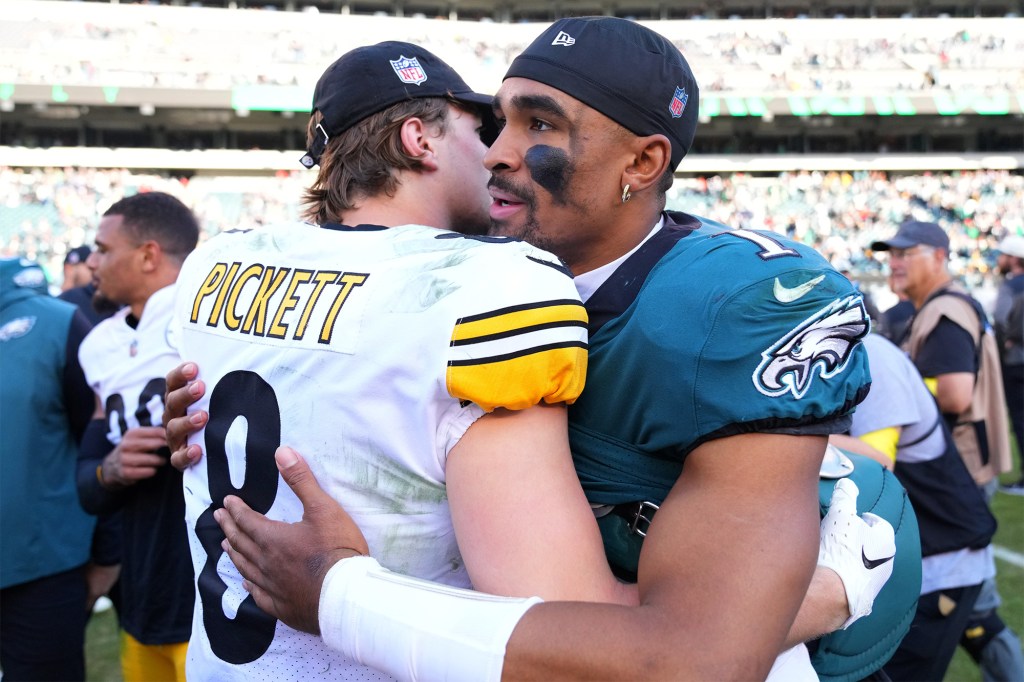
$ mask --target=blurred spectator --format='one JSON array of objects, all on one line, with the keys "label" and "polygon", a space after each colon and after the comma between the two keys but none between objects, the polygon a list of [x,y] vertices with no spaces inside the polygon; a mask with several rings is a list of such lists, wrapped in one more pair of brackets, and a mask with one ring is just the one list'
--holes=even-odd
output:
[{"label": "blurred spectator", "polygon": [[68,251],[64,261],[63,274],[63,280],[61,286],[61,292],[65,292],[72,288],[81,287],[91,282],[91,272],[85,263],[91,252],[90,247],[82,245]]},{"label": "blurred spectator", "polygon": [[949,237],[936,223],[908,221],[901,224],[895,236],[872,244],[873,250],[889,252],[893,285],[909,297],[916,309],[904,346],[928,383],[951,430],[959,450],[978,485],[991,487],[994,476],[1009,470],[1008,428],[1003,407],[1003,392],[996,342],[983,309],[948,273]]},{"label": "blurred spectator", "polygon": [[[89,586],[88,603],[90,607],[101,597],[109,597],[115,608],[119,608],[120,599],[117,581],[120,572],[121,552],[121,521],[119,511],[107,514],[98,515],[92,541],[91,560],[86,571]],[[64,262],[64,279],[59,299],[74,304],[88,321],[91,327],[112,314],[120,307],[99,296],[100,308],[94,305],[96,290],[92,282],[92,274],[86,262],[92,251],[88,246],[83,245],[69,250]],[[86,401],[79,409],[91,414],[94,406],[94,397],[90,392],[85,396]]]},{"label": "blurred spectator", "polygon": [[90,283],[64,291],[57,297],[77,306],[90,322],[91,325],[95,325],[108,317],[121,308],[121,306],[99,294],[94,284]]},{"label": "blurred spectator", "polygon": [[88,606],[86,569],[95,520],[81,509],[76,495],[74,467],[78,444],[89,418],[89,390],[78,363],[77,351],[90,325],[71,305],[48,296],[45,275],[37,264],[23,259],[0,259],[0,440],[0,601],[0,664],[4,680],[84,680],[84,634]]},{"label": "blurred spectator", "polygon": [[24,255],[38,261],[46,269],[59,270],[68,250],[67,244],[92,243],[100,216],[119,198],[151,191],[161,191],[174,196],[191,208],[199,220],[203,237],[216,234],[225,229],[250,229],[264,224],[299,219],[301,190],[305,184],[303,170],[272,177],[206,177],[190,179],[122,169],[68,168],[12,168],[0,166],[0,256]]},{"label": "blurred spectator", "polygon": [[[868,353],[872,376],[872,389],[853,415],[850,434],[881,451],[908,494],[919,523],[923,556],[921,594],[912,627],[884,669],[893,681],[943,680],[984,582],[995,575],[994,554],[990,543],[997,523],[955,447],[952,437],[916,367],[898,347],[876,333],[862,339]],[[831,439],[842,448],[842,438]]]},{"label": "blurred spectator", "polygon": [[[1024,453],[1024,237],[1013,235],[1002,240],[998,247],[997,269],[1005,278],[998,290],[993,318],[1001,359],[1006,401],[1019,454]],[[1024,460],[1021,464],[1022,478],[1016,482],[1001,488],[1004,492],[1024,496]]]},{"label": "blurred spectator", "polygon": [[897,296],[897,302],[892,306],[880,314],[879,333],[897,345],[901,344],[915,311],[914,304],[904,292],[897,291],[893,283],[893,276],[891,271],[887,277],[889,289]]},{"label": "blurred spectator", "polygon": [[852,267],[848,259],[842,258],[832,259],[833,267],[850,280],[854,287],[862,296],[866,312],[868,313],[873,325],[878,325],[881,314],[871,294],[863,289],[861,283],[852,271]]},{"label": "blurred spectator", "polygon": [[[916,309],[904,346],[925,380],[952,432],[954,441],[976,483],[989,499],[998,483],[997,475],[1010,469],[1009,437],[997,344],[982,306],[953,280],[947,269],[950,240],[939,224],[907,220],[892,238],[872,243],[873,250],[889,252],[894,286],[909,297]],[[1024,679],[1024,656],[1019,639],[1003,622],[995,610],[1000,602],[993,578],[986,579],[961,643],[979,665],[986,679],[1001,680]]]},{"label": "blurred spectator", "polygon": [[92,250],[87,246],[80,246],[70,250],[65,258],[64,273],[64,282],[59,298],[77,306],[93,326],[117,311],[121,306],[97,294],[96,288],[92,281],[92,273],[87,264],[87,260]]}]

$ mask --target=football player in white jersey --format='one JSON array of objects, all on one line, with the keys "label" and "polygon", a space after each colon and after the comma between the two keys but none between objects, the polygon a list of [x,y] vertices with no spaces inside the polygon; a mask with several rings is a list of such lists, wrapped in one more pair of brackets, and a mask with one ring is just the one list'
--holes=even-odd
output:
[{"label": "football player in white jersey", "polygon": [[184,512],[180,472],[169,465],[162,419],[166,372],[181,361],[168,335],[174,297],[174,286],[181,264],[197,243],[199,226],[190,209],[172,195],[156,192],[133,195],[117,202],[103,215],[97,231],[96,249],[87,260],[99,293],[126,306],[93,329],[81,345],[79,358],[87,379],[96,394],[96,411],[83,439],[78,466],[78,490],[83,506],[91,513],[121,512],[123,533],[119,616],[122,628],[122,667],[125,680],[183,680],[194,590],[182,517]]},{"label": "football player in white jersey", "polygon": [[309,221],[217,235],[196,251],[181,268],[175,312],[183,354],[203,368],[209,421],[199,439],[207,456],[184,474],[186,517],[197,590],[187,669],[189,680],[379,679],[387,676],[332,650],[320,638],[291,628],[257,608],[222,546],[224,536],[213,516],[231,494],[278,521],[297,522],[303,505],[279,477],[273,453],[284,442],[302,450],[331,495],[347,501],[384,566],[412,575],[466,588],[472,583],[491,592],[636,603],[636,593],[613,578],[574,471],[565,438],[567,404],[580,393],[586,373],[586,316],[569,274],[556,258],[521,241],[468,236],[427,226],[469,225],[481,233],[488,223],[482,116],[490,117],[490,96],[475,94],[450,67],[422,48],[403,43],[384,43],[351,51],[329,67],[316,87],[308,161],[320,164],[319,176],[307,194]]},{"label": "football player in white jersey", "polygon": [[[364,131],[344,132],[338,121],[366,116],[370,90],[389,89],[392,78],[436,84],[436,62],[415,46],[391,43],[385,56],[368,49],[356,52],[376,59],[358,75],[343,79],[342,59],[322,77],[316,96],[318,114],[311,120],[309,164],[320,162],[320,175],[310,194],[312,219],[321,226],[296,225],[217,244],[217,251],[201,250],[186,267],[178,316],[185,326],[183,357],[200,360],[201,380],[170,394],[169,414],[213,390],[192,415],[170,421],[179,435],[210,423],[203,437],[176,452],[177,465],[199,462],[185,478],[197,504],[189,516],[198,571],[208,576],[210,593],[200,606],[209,610],[214,636],[199,662],[199,612],[189,675],[212,678],[232,674],[337,675],[336,662],[353,676],[373,673],[260,613],[222,549],[230,547],[209,517],[224,518],[221,496],[239,496],[272,518],[296,522],[303,511],[291,491],[273,478],[269,456],[276,444],[304,442],[313,471],[333,497],[341,497],[368,533],[370,548],[389,567],[406,563],[408,574],[438,573],[438,558],[451,560],[437,581],[464,584],[461,561],[453,553],[444,508],[418,491],[444,488],[467,570],[476,588],[509,595],[559,595],[562,599],[621,600],[622,589],[608,584],[604,554],[594,557],[593,518],[579,494],[579,483],[566,467],[565,422],[560,407],[505,411],[552,399],[532,389],[538,374],[564,373],[577,362],[550,350],[570,339],[556,335],[531,348],[534,331],[564,331],[571,318],[517,319],[524,304],[537,312],[542,301],[576,299],[557,277],[521,266],[521,254],[555,272],[550,255],[515,247],[520,256],[497,255],[513,245],[499,239],[486,249],[452,235],[410,226],[379,229],[405,220],[482,232],[484,205],[474,188],[484,186],[485,175],[473,169],[484,151],[467,132],[481,122],[463,106],[450,111],[449,131],[439,137],[408,110],[388,123],[395,131],[390,144],[371,147],[416,155],[421,165],[387,164],[378,186],[354,179],[363,168],[339,164],[335,156],[370,149]],[[448,657],[443,646],[418,648],[458,667],[470,678],[495,674],[511,627],[531,601],[507,604],[506,620],[473,619],[457,608],[451,616],[474,641],[492,642],[492,650]],[[817,624],[807,624],[805,634],[816,634],[841,624],[849,615],[843,587],[823,586]],[[346,547],[333,547],[299,571],[292,585],[316,602],[324,572]],[[496,308],[513,313],[497,276],[523,298],[512,316],[490,314]],[[169,382],[196,378],[194,363],[169,374]],[[458,321],[445,312],[447,305],[479,307]],[[547,385],[570,401],[564,377],[551,376]],[[456,400],[467,419],[444,427]],[[311,633],[320,630],[314,614],[311,622],[288,620]],[[398,613],[413,605],[381,603],[382,610]],[[243,405],[235,393],[273,409]],[[202,443],[215,461],[202,464]],[[538,276],[552,289],[533,289]]]}]

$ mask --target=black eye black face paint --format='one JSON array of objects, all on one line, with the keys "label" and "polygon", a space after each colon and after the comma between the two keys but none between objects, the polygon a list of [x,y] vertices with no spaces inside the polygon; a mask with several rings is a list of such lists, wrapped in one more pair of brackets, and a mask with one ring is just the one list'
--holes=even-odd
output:
[{"label": "black eye black face paint", "polygon": [[566,189],[575,169],[565,150],[547,145],[536,145],[527,150],[524,159],[525,164],[529,170],[532,178],[535,182],[551,193],[556,202],[562,204],[566,203]]}]

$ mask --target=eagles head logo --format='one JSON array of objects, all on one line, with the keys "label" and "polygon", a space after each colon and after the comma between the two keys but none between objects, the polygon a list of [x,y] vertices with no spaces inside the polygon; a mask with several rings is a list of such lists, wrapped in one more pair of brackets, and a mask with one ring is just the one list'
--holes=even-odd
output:
[{"label": "eagles head logo", "polygon": [[35,325],[37,318],[34,316],[27,316],[14,319],[0,327],[0,342],[4,342],[22,337],[30,331]]},{"label": "eagles head logo", "polygon": [[762,360],[752,378],[759,392],[775,398],[790,390],[797,399],[802,398],[811,386],[816,372],[823,379],[827,379],[843,371],[858,341],[869,333],[870,326],[869,319],[860,295],[851,295],[832,303],[818,312],[762,353]]}]

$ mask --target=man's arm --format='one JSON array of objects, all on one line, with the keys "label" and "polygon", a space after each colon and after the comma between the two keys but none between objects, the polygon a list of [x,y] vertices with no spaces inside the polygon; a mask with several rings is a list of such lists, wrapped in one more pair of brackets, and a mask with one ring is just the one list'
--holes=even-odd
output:
[{"label": "man's arm", "polygon": [[[640,607],[574,602],[547,602],[530,609],[515,630],[505,655],[506,677],[660,678],[681,677],[712,679],[764,677],[780,650],[814,570],[818,535],[817,478],[824,438],[745,434],[705,444],[691,454],[685,474],[675,486],[653,522],[640,559]],[[292,542],[297,534],[318,535],[305,524],[280,524],[256,515],[236,498],[228,498],[217,517],[226,532],[228,553],[247,580],[247,586],[263,609],[296,609],[296,583],[323,580],[329,566],[297,557],[295,545],[283,551],[298,574],[280,579],[282,546]],[[277,614],[291,624],[309,623],[308,611],[319,607],[305,589],[307,605],[297,622],[286,613]],[[336,614],[345,606],[332,603],[327,590],[319,597]],[[347,540],[332,540],[328,547],[351,545]],[[327,552],[326,556],[338,559],[344,554]],[[316,488],[320,507],[325,495]]]},{"label": "man's arm", "polygon": [[[566,600],[603,601],[636,605],[637,589],[618,582],[609,568],[594,517],[576,477],[568,446],[565,406],[540,406],[518,411],[497,410],[476,420],[449,454],[446,469],[446,487],[458,544],[475,589],[493,594]],[[319,585],[300,573],[282,580],[276,578],[275,603],[284,605],[320,596]],[[313,531],[303,546],[287,549],[278,561],[286,562],[312,548],[331,547],[330,534]],[[338,506],[324,502],[304,511],[313,518],[345,513]],[[224,529],[230,545],[246,541]],[[319,554],[330,555],[330,550],[317,548],[312,563],[320,564]],[[295,584],[298,596],[283,592]],[[309,557],[295,564],[311,564]],[[321,511],[331,505],[335,511]]]},{"label": "man's arm", "polygon": [[781,648],[814,572],[818,535],[817,479],[825,438],[748,434],[706,442],[690,454],[682,474],[654,519],[640,555],[639,572],[640,608],[547,602],[530,609],[513,632],[506,651],[503,677],[510,679],[537,677],[575,678],[728,679],[763,679]]},{"label": "man's arm", "polygon": [[[526,428],[520,437],[512,439],[505,450],[494,449],[495,435],[517,419],[512,412],[489,415],[475,424],[448,457],[448,481],[453,517],[468,566],[477,588],[499,594],[540,594],[551,598],[569,589],[568,598],[623,602],[623,587],[607,581],[607,564],[602,550],[583,568],[564,561],[570,550],[589,556],[598,545],[589,544],[589,550],[553,542],[551,555],[543,553],[520,531],[526,524],[558,532],[574,544],[597,534],[589,508],[576,502],[571,511],[555,513],[554,504],[583,497],[569,459],[540,456],[562,445],[535,441],[538,434],[554,432],[534,426],[533,420],[557,417],[564,424],[564,409],[535,407],[530,418],[521,422]],[[185,362],[168,373],[164,419],[173,465],[181,470],[200,460],[201,447],[187,444],[188,436],[201,430],[208,418],[204,411],[187,414],[187,408],[203,395],[205,388],[194,363]],[[820,568],[807,593],[806,602],[785,641],[785,648],[838,628],[850,616],[841,580],[830,569]],[[519,481],[523,490],[544,490],[533,502],[508,494],[508,487]],[[493,557],[510,554],[522,563],[518,570],[508,573],[505,563],[491,561]],[[278,578],[289,557],[301,555],[297,546],[267,570]],[[285,594],[274,594],[280,603],[294,598],[286,592],[297,582],[289,577],[278,581]],[[521,548],[513,552],[507,543],[511,532]],[[495,500],[507,500],[511,508],[495,506]],[[571,572],[555,571],[551,566],[570,567]],[[542,467],[554,464],[554,470],[541,474]],[[318,595],[322,572],[313,587]],[[275,543],[290,540],[285,532]],[[518,473],[509,469],[516,466],[524,468]],[[626,601],[636,598],[627,592]]]},{"label": "man's arm", "polygon": [[[844,434],[830,434],[829,441],[832,445],[850,452],[871,458],[889,470],[894,469],[895,457],[895,445],[898,440],[899,434],[898,428],[880,430],[876,433],[864,434],[864,436],[856,437]],[[887,444],[891,441],[893,447],[891,453]],[[895,434],[895,440],[891,439]]]},{"label": "man's arm", "polygon": [[968,372],[953,372],[936,375],[934,393],[941,412],[950,415],[958,415],[967,410],[971,403],[973,397],[975,374]]},{"label": "man's arm", "polygon": [[1013,304],[1013,299],[1014,295],[1010,281],[1004,281],[998,288],[992,312],[993,325],[997,330],[1001,329],[1005,330],[1007,323]]},{"label": "man's arm", "polygon": [[[404,674],[422,664],[415,652],[454,650],[446,660],[480,660],[482,651],[491,671],[496,657],[499,672],[506,642],[522,611],[532,605],[533,600],[503,600],[400,576],[378,568],[369,576],[364,566],[375,564],[351,565],[341,559],[367,553],[365,540],[341,507],[320,488],[305,461],[290,448],[281,447],[275,456],[282,476],[303,504],[305,514],[300,522],[289,524],[270,520],[248,508],[240,498],[229,496],[215,516],[227,536],[223,546],[246,580],[244,584],[261,608],[297,629],[319,634],[322,622],[328,644],[388,671],[397,660]],[[826,555],[825,566],[854,566],[841,571],[853,586],[849,599],[858,615],[863,615],[885,580],[861,571],[861,546],[892,543],[892,527],[884,524],[870,525],[856,515],[856,486],[840,503],[835,496],[821,530],[821,553]],[[826,600],[825,617],[835,628],[850,614],[845,605],[836,609],[834,594]],[[451,621],[477,623],[469,640],[459,627],[449,631],[438,619],[439,609]],[[475,664],[466,663],[452,679],[491,679]],[[358,645],[351,649],[338,640],[339,633],[353,633]],[[832,569],[819,567],[817,573],[827,581]],[[343,625],[351,618],[364,626],[356,629]],[[381,605],[403,604],[399,612]],[[439,677],[439,671],[427,666],[431,675]],[[398,641],[415,643],[406,649]],[[841,593],[845,585],[831,585]],[[364,576],[355,583],[352,574]],[[822,632],[811,628],[808,635]]]},{"label": "man's arm", "polygon": [[971,332],[944,317],[924,341],[914,357],[914,362],[940,407],[940,411],[950,419],[967,410],[972,401],[978,360],[977,347]]},{"label": "man's arm", "polygon": [[109,565],[103,565],[90,561],[87,565],[85,571],[85,577],[87,588],[87,594],[85,607],[87,612],[91,613],[96,602],[100,597],[108,595],[119,578],[121,567],[120,563]]},{"label": "man's arm", "polygon": [[788,649],[798,644],[812,640],[840,629],[849,618],[850,613],[843,581],[839,574],[834,570],[818,566],[815,570],[809,587],[784,643],[784,649]]},{"label": "man's arm", "polygon": [[572,463],[567,437],[567,410],[562,406],[538,406],[521,411],[496,410],[474,422],[449,455],[446,468],[448,498],[459,546],[475,589],[493,594],[564,600],[603,601],[628,604],[637,602],[636,590],[616,581],[605,558],[602,539]]}]

